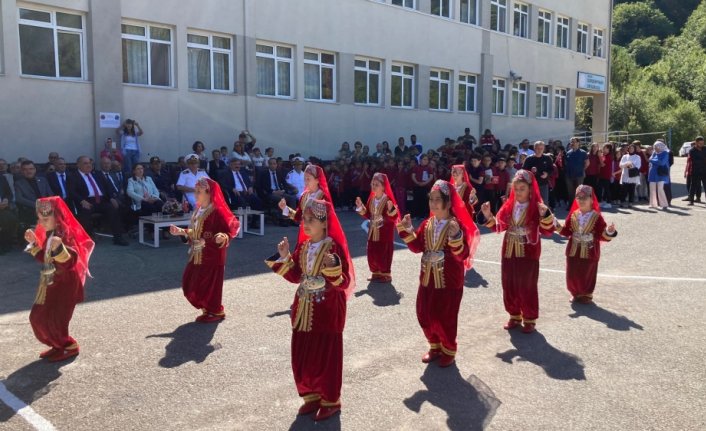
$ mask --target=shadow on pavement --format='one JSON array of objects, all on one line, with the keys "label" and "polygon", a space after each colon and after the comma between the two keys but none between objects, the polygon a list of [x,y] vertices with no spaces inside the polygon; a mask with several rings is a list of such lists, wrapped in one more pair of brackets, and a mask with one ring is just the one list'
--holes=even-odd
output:
[{"label": "shadow on pavement", "polygon": [[371,282],[368,285],[366,290],[360,290],[355,292],[355,297],[366,295],[370,296],[373,300],[373,304],[380,307],[399,305],[402,297],[404,296],[403,293],[397,291],[395,287],[390,283],[375,283]]},{"label": "shadow on pavement", "polygon": [[488,280],[484,279],[482,275],[475,270],[475,268],[472,268],[466,273],[465,277],[464,286],[467,288],[488,287],[489,285]]},{"label": "shadow on pavement", "polygon": [[[73,362],[77,357],[73,357],[68,360],[57,363],[52,363],[45,360],[38,360],[23,367],[14,372],[1,381],[7,389],[18,398],[28,405],[32,403],[50,392],[56,381],[62,375],[60,368]],[[2,408],[0,411],[0,422],[6,422],[15,415],[14,411],[9,408]]]},{"label": "shadow on pavement", "polygon": [[518,329],[510,332],[510,339],[515,349],[511,349],[501,353],[497,353],[496,357],[509,364],[513,364],[513,359],[516,358],[521,361],[528,361],[542,368],[549,377],[559,380],[586,380],[583,361],[577,356],[567,352],[564,352],[552,346],[541,333],[537,332],[530,334],[521,333]]},{"label": "shadow on pavement", "polygon": [[272,318],[286,315],[289,316],[291,316],[291,309],[288,309],[286,310],[274,312],[270,314],[267,315],[268,318]]},{"label": "shadow on pavement", "polygon": [[314,422],[314,414],[311,415],[297,416],[290,426],[289,430],[292,431],[308,430],[325,431],[337,431],[341,430],[341,414],[337,414],[329,419],[321,422]]},{"label": "shadow on pavement", "polygon": [[603,323],[610,329],[621,331],[627,331],[633,328],[639,330],[644,330],[643,326],[624,316],[623,316],[601,307],[595,303],[585,304],[572,303],[571,307],[575,312],[568,316],[572,318],[577,318],[582,316]]},{"label": "shadow on pavement", "polygon": [[159,360],[159,366],[166,368],[174,368],[191,361],[198,363],[202,362],[213,352],[221,347],[219,344],[214,345],[210,344],[215,334],[218,324],[213,322],[207,324],[195,322],[190,322],[180,326],[171,333],[157,334],[147,336],[146,338],[172,338],[165,348],[165,356]]},{"label": "shadow on pavement", "polygon": [[459,370],[455,364],[447,368],[441,368],[433,364],[428,366],[420,379],[426,386],[427,390],[421,390],[403,401],[405,405],[409,410],[419,413],[423,403],[428,402],[434,406],[445,411],[447,415],[446,427],[450,430],[482,430],[489,424],[501,402],[497,399],[492,391],[479,379],[472,374],[467,380],[462,377]]}]

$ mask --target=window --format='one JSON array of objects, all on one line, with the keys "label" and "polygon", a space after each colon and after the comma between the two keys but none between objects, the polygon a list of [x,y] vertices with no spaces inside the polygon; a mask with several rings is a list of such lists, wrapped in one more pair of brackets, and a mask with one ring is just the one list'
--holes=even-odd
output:
[{"label": "window", "polygon": [[588,24],[579,23],[577,27],[577,52],[587,54],[588,52]]},{"label": "window", "polygon": [[414,88],[415,74],[414,67],[410,65],[396,64],[392,64],[391,69],[391,105],[397,107],[414,108]]},{"label": "window", "polygon": [[84,30],[84,15],[55,11],[49,11],[19,8],[19,31],[21,62],[21,74],[28,75],[72,79],[85,79]]},{"label": "window", "polygon": [[450,18],[450,0],[431,0],[431,14],[447,18]]},{"label": "window", "polygon": [[491,30],[505,33],[507,30],[506,26],[507,16],[507,0],[491,0]]},{"label": "window", "polygon": [[604,33],[602,29],[593,29],[593,56],[603,58],[603,47]]},{"label": "window", "polygon": [[557,88],[554,93],[554,119],[567,119],[567,99],[568,91],[567,89]]},{"label": "window", "polygon": [[565,17],[557,16],[556,35],[556,46],[562,48],[569,48],[569,18]]},{"label": "window", "polygon": [[514,3],[513,24],[513,34],[518,37],[527,38],[529,34],[528,30],[529,18],[529,7],[527,4],[519,3]]},{"label": "window", "polygon": [[548,86],[538,85],[536,88],[536,114],[537,118],[549,118],[549,101],[550,91]]},{"label": "window", "polygon": [[194,89],[232,92],[232,69],[231,65],[232,53],[232,38],[205,34],[187,33],[187,38],[189,81],[189,88]]},{"label": "window", "polygon": [[412,9],[416,9],[415,0],[392,0],[392,4],[395,5],[404,7]]},{"label": "window", "polygon": [[304,98],[308,100],[331,101],[335,101],[335,54],[326,52],[304,51],[304,82],[305,86],[304,93]]},{"label": "window", "polygon": [[292,89],[293,85],[292,80],[292,73],[293,51],[292,47],[288,46],[274,44],[256,43],[256,49],[257,71],[257,94],[263,96],[269,96],[290,98],[293,96]]},{"label": "window", "polygon": [[431,70],[430,77],[429,109],[436,110],[449,110],[450,102],[450,72],[441,70]]},{"label": "window", "polygon": [[493,99],[492,114],[505,114],[505,99],[506,83],[504,79],[494,78],[492,90]]},{"label": "window", "polygon": [[538,13],[538,41],[542,43],[551,44],[551,28],[552,16],[551,12],[543,11],[540,10]]},{"label": "window", "polygon": [[460,21],[469,24],[478,25],[478,13],[477,0],[460,0]]},{"label": "window", "polygon": [[527,82],[514,82],[512,89],[512,116],[519,116],[523,117],[527,115]]},{"label": "window", "polygon": [[355,59],[354,76],[354,103],[358,104],[373,105],[380,105],[380,98],[379,100],[380,90],[381,62],[377,60],[363,59]]},{"label": "window", "polygon": [[458,110],[465,112],[476,112],[476,107],[477,81],[477,76],[468,74],[459,74],[459,89]]},{"label": "window", "polygon": [[124,83],[167,87],[172,85],[172,36],[170,28],[146,25],[123,23],[122,28],[122,57],[123,79]]}]

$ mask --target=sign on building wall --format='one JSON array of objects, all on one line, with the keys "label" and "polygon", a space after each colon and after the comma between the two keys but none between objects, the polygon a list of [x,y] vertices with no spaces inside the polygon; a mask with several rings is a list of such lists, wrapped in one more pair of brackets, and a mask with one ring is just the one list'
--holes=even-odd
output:
[{"label": "sign on building wall", "polygon": [[606,90],[606,77],[604,76],[581,72],[578,72],[578,79],[577,88],[582,89],[594,91],[605,92]]},{"label": "sign on building wall", "polygon": [[113,129],[117,128],[121,125],[120,118],[120,113],[115,113],[101,112],[99,115],[100,128],[113,128]]}]

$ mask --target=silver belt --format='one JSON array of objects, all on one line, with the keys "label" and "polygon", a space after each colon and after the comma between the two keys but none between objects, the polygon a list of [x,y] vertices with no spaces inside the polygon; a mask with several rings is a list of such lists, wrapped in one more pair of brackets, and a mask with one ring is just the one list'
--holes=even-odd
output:
[{"label": "silver belt", "polygon": [[593,244],[594,239],[593,235],[589,234],[584,234],[574,233],[573,236],[574,241],[587,244],[590,246]]},{"label": "silver belt", "polygon": [[425,263],[436,264],[444,261],[445,255],[443,251],[425,251],[422,256],[422,262]]},{"label": "silver belt", "polygon": [[322,276],[305,276],[300,283],[299,287],[299,291],[303,293],[316,293],[325,289],[326,287],[326,279]]},{"label": "silver belt", "polygon": [[523,244],[527,243],[527,230],[523,227],[512,227],[507,231],[509,235],[511,235],[515,236],[520,243]]}]

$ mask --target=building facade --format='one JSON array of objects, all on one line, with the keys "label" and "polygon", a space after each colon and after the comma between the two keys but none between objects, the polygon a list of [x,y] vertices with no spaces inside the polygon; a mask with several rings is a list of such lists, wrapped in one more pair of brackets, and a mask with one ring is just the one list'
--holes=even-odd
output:
[{"label": "building facade", "polygon": [[459,136],[467,126],[476,136],[488,128],[506,144],[526,139],[566,139],[573,133],[575,98],[594,97],[594,131],[606,131],[612,2],[608,0],[306,0],[289,1],[273,0],[40,0],[33,2],[0,0],[0,128],[0,157],[12,159],[22,155],[42,161],[49,151],[57,151],[71,161],[80,154],[96,155],[115,130],[101,127],[100,113],[112,113],[138,120],[146,134],[140,139],[144,159],[153,154],[170,161],[190,151],[194,140],[203,140],[208,150],[232,144],[241,129],[250,129],[261,147],[274,146],[280,156],[296,151],[325,158],[334,156],[342,141],[361,141],[372,146],[386,139],[394,146],[397,138],[415,133],[426,147],[438,147],[446,136]]}]

